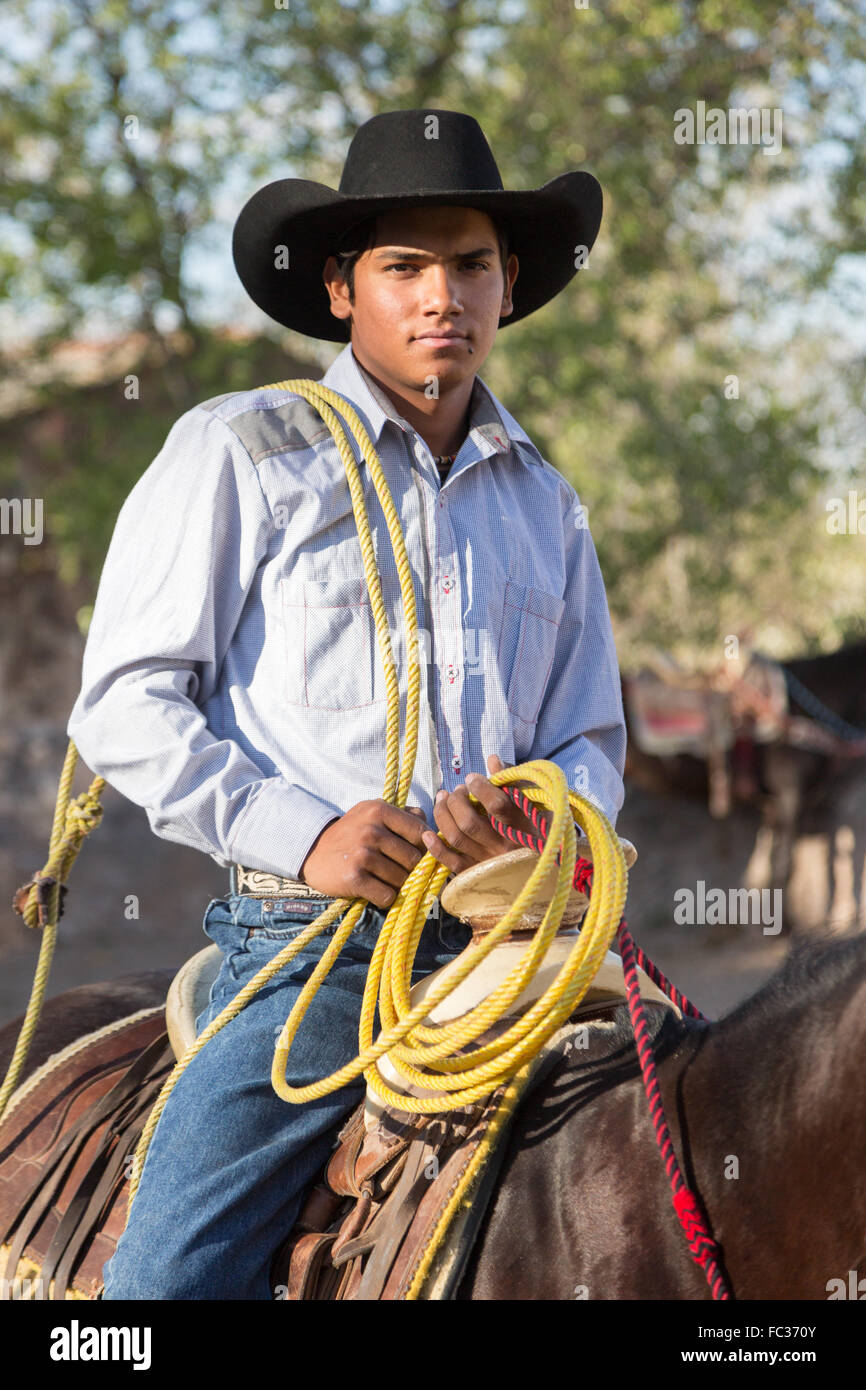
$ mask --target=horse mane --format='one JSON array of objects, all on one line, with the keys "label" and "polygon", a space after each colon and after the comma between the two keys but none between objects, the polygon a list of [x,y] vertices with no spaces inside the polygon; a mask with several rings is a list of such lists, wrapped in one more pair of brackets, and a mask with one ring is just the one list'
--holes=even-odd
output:
[{"label": "horse mane", "polygon": [[[656,1001],[644,1005],[648,1036],[656,1061],[662,1060],[674,1050],[688,1033],[694,1029],[708,1025],[688,1017],[678,1018],[674,1012]],[[626,1054],[631,1058],[634,1053],[634,1032],[627,1004],[623,1002],[609,1017],[613,1025],[608,1036],[609,1043],[607,1060]]]},{"label": "horse mane", "polygon": [[[541,1088],[565,1077],[588,1088],[589,1095],[640,1074],[633,1029],[627,1004],[623,1002],[604,1019],[601,1032],[594,1033],[594,1045],[589,1052],[565,1047],[560,1063],[549,1074],[549,1083],[541,1082]],[[656,1063],[661,1063],[694,1035],[709,1028],[709,1022],[688,1017],[679,1018],[672,1010],[652,1000],[644,1005],[648,1036]]]},{"label": "horse mane", "polygon": [[730,1030],[755,1026],[762,1028],[771,1024],[790,1010],[822,1004],[845,985],[855,986],[866,973],[866,934],[828,940],[824,938],[792,943],[787,956],[771,977],[752,995],[742,1001],[713,1025],[713,1032],[720,1037]]}]

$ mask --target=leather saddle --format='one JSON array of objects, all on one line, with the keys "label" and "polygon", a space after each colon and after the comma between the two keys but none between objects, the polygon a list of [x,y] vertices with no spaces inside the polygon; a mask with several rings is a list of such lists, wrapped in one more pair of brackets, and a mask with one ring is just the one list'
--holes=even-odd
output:
[{"label": "leather saddle", "polygon": [[125,1225],[128,1166],[153,1103],[174,1062],[160,1006],[139,1012],[87,1035],[52,1056],[14,1092],[0,1127],[0,1285],[3,1299],[96,1298],[101,1287],[103,1264],[110,1258]]}]

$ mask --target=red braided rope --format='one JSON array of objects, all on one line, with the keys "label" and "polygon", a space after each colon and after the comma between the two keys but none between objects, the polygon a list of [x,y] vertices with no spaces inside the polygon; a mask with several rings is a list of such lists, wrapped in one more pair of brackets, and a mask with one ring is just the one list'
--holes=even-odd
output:
[{"label": "red braided rope", "polygon": [[[675,1152],[660,1091],[655,1061],[637,975],[637,964],[681,1011],[695,1018],[704,1019],[705,1015],[668,981],[664,974],[634,942],[623,916],[617,932],[625,980],[627,1001],[644,1086],[656,1139],[671,1187],[672,1202],[693,1259],[703,1269],[714,1300],[725,1301],[733,1298],[720,1264],[720,1250],[702,1216],[696,1195],[686,1185]],[[546,840],[549,824],[536,803],[529,800],[518,788],[507,786],[503,788],[540,834],[537,838],[521,830],[516,830],[490,815],[491,823],[501,836],[540,853]],[[574,888],[590,896],[594,865],[578,855],[573,880]]]},{"label": "red braided rope", "polygon": [[694,1261],[703,1269],[714,1300],[728,1300],[732,1297],[720,1265],[720,1251],[701,1215],[696,1195],[687,1187],[677,1160],[661,1096],[652,1046],[649,1037],[645,1011],[639,988],[633,941],[623,917],[618,932],[630,1016],[646,1094],[657,1142],[670,1183],[673,1204]]}]

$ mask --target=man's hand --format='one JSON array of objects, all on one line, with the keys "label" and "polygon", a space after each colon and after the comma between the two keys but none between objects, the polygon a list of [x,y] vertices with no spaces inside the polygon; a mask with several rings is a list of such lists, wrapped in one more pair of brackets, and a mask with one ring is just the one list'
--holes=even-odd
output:
[{"label": "man's hand", "polygon": [[[512,851],[517,846],[493,829],[486,812],[515,829],[536,834],[531,822],[515,805],[505,791],[478,774],[472,774],[451,793],[441,792],[434,806],[434,818],[444,840],[427,827],[420,807],[400,809],[381,799],[362,801],[325,827],[306,856],[300,874],[304,882],[328,896],[347,898],[363,897],[381,909],[391,908],[406,878],[427,851],[455,873],[490,858]],[[494,753],[486,759],[491,775],[505,768],[500,758]],[[481,802],[481,808],[471,805],[469,792]]]},{"label": "man's hand", "polygon": [[[468,774],[466,781],[451,792],[439,792],[434,805],[434,818],[445,843],[433,831],[423,830],[422,843],[431,854],[456,872],[493,857],[510,852],[519,847],[516,843],[501,836],[491,825],[487,812],[512,828],[538,835],[532,823],[518,808],[502,787],[494,787],[488,779],[478,774]],[[492,775],[504,769],[504,765],[498,755],[490,754],[487,760],[488,770]],[[480,807],[473,806],[469,799],[469,792],[481,803]]]},{"label": "man's hand", "polygon": [[361,896],[379,908],[390,908],[410,872],[424,856],[425,848],[421,838],[426,823],[420,807],[398,808],[381,799],[361,801],[342,816],[329,823],[319,835],[303,862],[300,875],[309,886],[328,896],[353,899]]}]

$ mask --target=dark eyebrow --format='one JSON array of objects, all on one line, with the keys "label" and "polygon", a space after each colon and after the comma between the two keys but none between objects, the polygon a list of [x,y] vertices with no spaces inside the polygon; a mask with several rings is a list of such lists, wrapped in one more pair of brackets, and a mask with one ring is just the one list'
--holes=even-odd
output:
[{"label": "dark eyebrow", "polygon": [[[375,260],[420,258],[431,255],[430,253],[396,247],[390,247],[381,250],[375,255]],[[472,259],[485,255],[495,255],[495,248],[488,246],[483,246],[478,248],[454,255],[451,259],[456,260]]]}]

